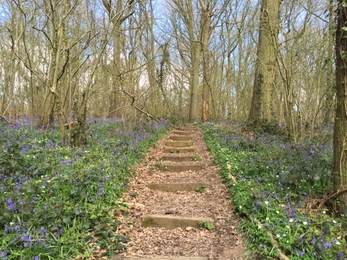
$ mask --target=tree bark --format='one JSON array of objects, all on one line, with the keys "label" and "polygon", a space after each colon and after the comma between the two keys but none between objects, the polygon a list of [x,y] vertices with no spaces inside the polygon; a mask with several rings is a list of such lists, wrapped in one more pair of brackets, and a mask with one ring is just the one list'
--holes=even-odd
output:
[{"label": "tree bark", "polygon": [[334,65],[333,61],[334,53],[333,55],[334,49],[334,43],[335,21],[335,9],[334,0],[329,0],[329,29],[328,46],[326,64],[327,90],[325,100],[325,106],[324,123],[327,124],[331,124],[333,120],[334,102],[334,88],[335,82],[333,77],[334,73]]},{"label": "tree bark", "polygon": [[[337,18],[336,39],[335,47],[336,55],[336,97],[337,101],[335,115],[335,122],[333,142],[334,146],[334,161],[333,165],[334,183],[334,191],[337,192],[347,188],[347,106],[347,34],[347,30],[345,26],[347,19],[347,8],[344,0],[338,0]],[[338,211],[343,214],[347,214],[347,193],[343,192],[337,197]]]},{"label": "tree bark", "polygon": [[191,85],[190,83],[191,90],[190,105],[189,122],[196,122],[198,119],[198,95],[199,77],[200,57],[201,42],[195,41],[193,42],[192,57],[192,62],[191,81]]},{"label": "tree bark", "polygon": [[203,69],[202,104],[202,121],[206,123],[209,119],[209,109],[210,89],[210,79],[211,75],[210,68],[210,51],[209,47],[211,30],[211,11],[208,2],[207,4],[202,0],[200,0],[203,12],[202,27],[202,40],[203,62]]},{"label": "tree bark", "polygon": [[248,119],[248,125],[255,125],[261,121],[268,122],[272,121],[272,99],[271,95],[273,90],[277,66],[276,63],[276,57],[278,46],[279,11],[280,5],[280,0],[262,0],[261,7],[259,30],[257,57],[252,100],[251,107]]}]

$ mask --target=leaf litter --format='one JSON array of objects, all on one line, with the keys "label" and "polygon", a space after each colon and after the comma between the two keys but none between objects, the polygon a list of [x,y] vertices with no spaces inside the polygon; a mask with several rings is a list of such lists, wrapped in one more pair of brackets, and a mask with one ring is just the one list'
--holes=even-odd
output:
[{"label": "leaf litter", "polygon": [[[128,191],[124,194],[123,199],[129,206],[125,211],[115,210],[115,218],[121,221],[116,234],[131,239],[126,245],[126,249],[117,256],[124,260],[128,257],[154,256],[194,256],[207,257],[212,260],[239,260],[247,258],[244,241],[237,231],[241,220],[237,217],[230,200],[230,196],[219,175],[219,168],[215,166],[213,160],[203,140],[201,130],[195,130],[192,139],[194,143],[195,153],[171,154],[173,156],[191,156],[200,160],[189,162],[181,162],[161,161],[167,164],[204,164],[203,169],[198,171],[174,172],[160,171],[157,166],[163,156],[169,156],[171,153],[163,153],[167,148],[164,143],[171,141],[170,136],[176,136],[171,132],[159,141],[155,147],[150,149],[143,161],[136,170],[136,175],[130,182]],[[214,219],[214,228],[210,230],[190,227],[184,229],[180,228],[168,230],[163,228],[145,228],[141,226],[141,221],[144,214],[156,214],[189,217],[209,217]],[[194,182],[206,183],[206,187],[203,192],[186,191],[174,192],[153,191],[147,187],[149,183],[192,183]]]}]

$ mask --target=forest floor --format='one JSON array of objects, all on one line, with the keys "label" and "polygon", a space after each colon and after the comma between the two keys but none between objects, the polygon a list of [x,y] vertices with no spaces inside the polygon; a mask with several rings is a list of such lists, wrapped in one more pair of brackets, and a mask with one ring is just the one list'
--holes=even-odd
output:
[{"label": "forest floor", "polygon": [[[136,169],[136,175],[132,178],[127,191],[122,198],[129,207],[115,211],[115,218],[123,222],[119,226],[116,235],[127,237],[131,239],[126,245],[126,249],[113,259],[129,259],[133,260],[148,259],[197,259],[226,260],[247,259],[244,241],[237,230],[240,222],[230,202],[230,196],[221,180],[218,167],[214,164],[213,160],[202,138],[202,131],[198,129],[182,128],[181,131],[173,130],[160,140],[156,146],[150,150],[142,162]],[[200,227],[185,226],[176,228],[154,227],[144,227],[143,220],[148,214],[171,217],[172,216],[187,218],[205,218],[212,219],[213,225],[201,227],[202,222],[199,222]],[[175,184],[194,183],[204,183],[195,190],[170,192],[150,189],[149,185],[155,183]],[[182,153],[168,147],[168,142],[173,144],[175,138],[180,136],[187,136],[191,140],[194,151]],[[200,170],[176,171],[167,169],[172,165],[191,166],[202,166]],[[193,159],[183,162],[172,162],[170,157],[189,157]]]}]

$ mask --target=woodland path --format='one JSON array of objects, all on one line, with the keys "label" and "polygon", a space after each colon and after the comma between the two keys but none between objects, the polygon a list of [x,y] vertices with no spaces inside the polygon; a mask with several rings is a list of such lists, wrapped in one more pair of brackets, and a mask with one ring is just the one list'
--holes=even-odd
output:
[{"label": "woodland path", "polygon": [[[122,198],[129,206],[127,210],[115,212],[116,218],[121,220],[122,224],[118,227],[117,235],[121,235],[131,239],[125,251],[113,258],[113,260],[145,260],[149,259],[176,260],[226,260],[247,259],[242,238],[237,232],[239,221],[235,215],[225,185],[221,183],[220,175],[203,140],[201,130],[192,126],[187,126],[173,130],[160,140],[156,146],[149,151],[146,157],[136,170],[136,175],[130,182],[128,191]],[[201,227],[201,220],[207,225],[214,224],[212,230]]]}]

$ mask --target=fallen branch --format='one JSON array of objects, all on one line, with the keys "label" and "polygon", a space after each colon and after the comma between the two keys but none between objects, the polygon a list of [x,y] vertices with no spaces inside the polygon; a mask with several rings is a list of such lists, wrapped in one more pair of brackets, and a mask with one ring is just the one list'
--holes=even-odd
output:
[{"label": "fallen branch", "polygon": [[321,210],[328,201],[337,197],[341,194],[345,192],[347,192],[347,189],[341,189],[340,191],[340,189],[328,196],[324,196],[324,197],[321,201],[318,207],[317,208],[318,211]]},{"label": "fallen branch", "polygon": [[11,125],[11,124],[4,116],[0,114],[0,118],[8,124]]},{"label": "fallen branch", "polygon": [[[266,230],[265,231],[266,235],[269,236],[270,240],[271,243],[273,247],[279,254],[279,259],[282,260],[290,260],[281,250],[279,245],[277,241],[274,237],[272,233]],[[255,218],[252,218],[251,216],[251,218],[256,224],[261,225],[260,221]]]},{"label": "fallen branch", "polygon": [[229,172],[228,177],[230,180],[231,178],[236,185],[238,183],[236,178],[231,174],[232,168],[232,166],[231,165],[227,163],[227,168]]}]

